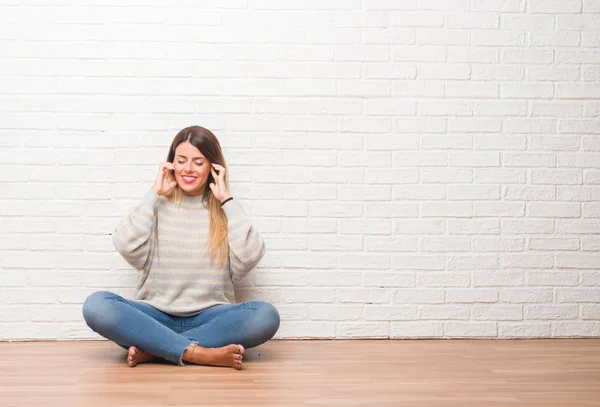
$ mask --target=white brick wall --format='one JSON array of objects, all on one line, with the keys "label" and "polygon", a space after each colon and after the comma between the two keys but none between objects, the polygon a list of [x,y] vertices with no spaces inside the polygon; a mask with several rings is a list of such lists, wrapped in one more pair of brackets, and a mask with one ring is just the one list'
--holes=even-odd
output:
[{"label": "white brick wall", "polygon": [[600,2],[596,0],[224,0],[171,2],[151,0],[109,1],[0,0],[0,340],[98,338],[82,321],[81,306],[88,293],[105,288],[132,297],[137,275],[112,249],[109,232],[150,186],[175,132],[195,123],[212,129],[220,139],[231,167],[232,193],[244,203],[270,248],[259,268],[238,289],[238,301],[255,299],[273,302],[283,316],[278,338],[444,338],[600,337]]}]

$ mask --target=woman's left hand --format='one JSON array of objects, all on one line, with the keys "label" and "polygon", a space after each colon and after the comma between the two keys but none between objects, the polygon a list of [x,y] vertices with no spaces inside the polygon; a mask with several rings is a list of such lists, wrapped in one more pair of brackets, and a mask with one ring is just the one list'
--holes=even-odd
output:
[{"label": "woman's left hand", "polygon": [[[211,163],[211,173],[215,181],[215,182],[209,184],[214,196],[222,203],[223,201],[227,199],[231,196],[225,184],[225,168],[220,165],[215,163]],[[218,176],[216,171],[217,169],[219,171]]]}]

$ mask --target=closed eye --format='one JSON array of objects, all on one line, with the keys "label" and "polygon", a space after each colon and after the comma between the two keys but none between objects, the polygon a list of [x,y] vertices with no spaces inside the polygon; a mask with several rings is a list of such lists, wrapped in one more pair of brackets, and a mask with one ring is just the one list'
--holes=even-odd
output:
[{"label": "closed eye", "polygon": [[[195,164],[199,166],[203,165],[203,163],[201,162],[196,162]],[[185,162],[183,161],[178,161],[178,164],[185,164]]]}]

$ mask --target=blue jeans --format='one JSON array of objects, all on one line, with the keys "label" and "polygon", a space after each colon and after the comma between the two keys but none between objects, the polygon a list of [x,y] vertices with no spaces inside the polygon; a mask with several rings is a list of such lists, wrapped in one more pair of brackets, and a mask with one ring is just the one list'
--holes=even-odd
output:
[{"label": "blue jeans", "polygon": [[256,347],[272,338],[278,330],[280,323],[279,313],[273,305],[265,302],[255,301],[233,304],[219,304],[206,309],[197,315],[188,317],[178,317],[163,312],[145,303],[126,299],[116,294],[106,291],[98,291],[88,296],[83,306],[83,316],[88,326],[94,331],[125,349],[132,345],[161,358],[183,366],[182,355],[191,343],[210,348],[220,347],[232,344],[240,344],[246,348]]}]

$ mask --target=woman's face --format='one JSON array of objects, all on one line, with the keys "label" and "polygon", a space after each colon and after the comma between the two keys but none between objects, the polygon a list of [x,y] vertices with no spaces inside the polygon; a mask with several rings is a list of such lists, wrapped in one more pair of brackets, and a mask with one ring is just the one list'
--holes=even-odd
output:
[{"label": "woman's face", "polygon": [[176,147],[174,160],[173,164],[175,169],[174,174],[177,183],[185,195],[192,196],[198,196],[203,194],[206,187],[208,178],[210,174],[211,163],[203,155],[197,148],[187,141],[181,143]]}]

